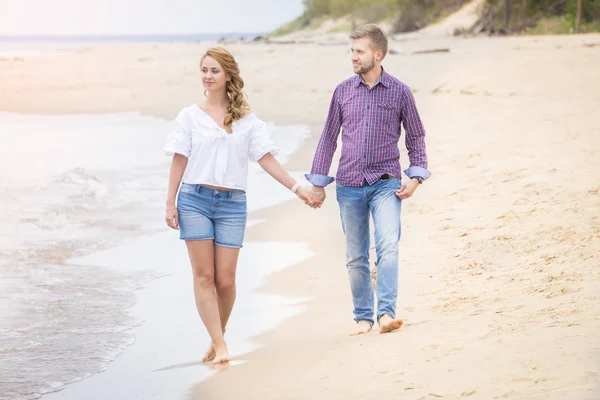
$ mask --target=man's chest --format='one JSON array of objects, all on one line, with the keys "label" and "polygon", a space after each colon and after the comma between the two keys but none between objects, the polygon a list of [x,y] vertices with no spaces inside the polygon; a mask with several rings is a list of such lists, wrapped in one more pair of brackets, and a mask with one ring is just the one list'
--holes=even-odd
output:
[{"label": "man's chest", "polygon": [[340,106],[342,121],[342,126],[346,132],[350,132],[369,131],[374,130],[378,132],[385,130],[397,130],[401,119],[401,105],[397,97],[392,92],[383,90],[367,90],[361,87],[361,89],[347,93],[340,98]]}]

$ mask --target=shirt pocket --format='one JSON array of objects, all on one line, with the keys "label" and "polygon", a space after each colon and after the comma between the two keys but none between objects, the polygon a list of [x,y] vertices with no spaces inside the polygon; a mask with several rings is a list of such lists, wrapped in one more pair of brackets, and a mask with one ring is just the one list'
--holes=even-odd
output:
[{"label": "shirt pocket", "polygon": [[383,126],[390,130],[397,130],[398,125],[399,115],[395,103],[381,102],[377,104],[377,112],[379,121],[381,122]]}]

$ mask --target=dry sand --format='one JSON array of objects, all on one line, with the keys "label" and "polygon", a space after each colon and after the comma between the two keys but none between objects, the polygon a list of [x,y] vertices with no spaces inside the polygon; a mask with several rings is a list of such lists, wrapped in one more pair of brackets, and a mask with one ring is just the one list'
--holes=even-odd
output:
[{"label": "dry sand", "polygon": [[[600,48],[583,46],[584,41],[598,41],[600,35],[581,36],[458,39],[454,38],[411,38],[390,43],[403,53],[386,57],[384,68],[412,87],[427,131],[431,177],[403,207],[398,314],[406,323],[399,332],[382,336],[374,331],[361,337],[348,337],[352,322],[352,308],[344,261],[344,243],[333,186],[328,191],[323,209],[311,210],[299,202],[287,203],[251,216],[266,221],[248,229],[248,239],[308,241],[318,257],[272,276],[263,290],[280,294],[312,297],[308,311],[258,339],[266,346],[246,357],[247,363],[224,370],[195,389],[190,399],[458,399],[600,399],[600,218]],[[206,44],[138,44],[86,48],[71,56],[52,56],[0,62],[0,110],[25,113],[65,113],[133,111],[172,119],[183,105],[198,100],[201,93],[196,63]],[[351,75],[348,48],[343,46],[253,44],[228,46],[240,61],[252,106],[263,119],[311,125],[313,136],[287,166],[294,170],[308,170],[335,84]],[[413,50],[448,47],[449,52],[412,56]],[[409,164],[403,148],[402,169]]]}]

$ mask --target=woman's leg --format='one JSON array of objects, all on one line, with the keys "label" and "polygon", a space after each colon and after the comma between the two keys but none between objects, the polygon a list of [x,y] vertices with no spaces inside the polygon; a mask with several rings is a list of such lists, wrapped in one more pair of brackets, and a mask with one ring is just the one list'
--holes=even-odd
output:
[{"label": "woman's leg", "polygon": [[[215,245],[215,284],[222,331],[224,335],[226,331],[226,326],[234,305],[236,297],[236,290],[235,277],[239,253],[240,249],[236,248],[231,248]],[[203,362],[214,360],[217,362],[215,349],[212,343],[203,359]],[[219,358],[221,363],[223,357],[228,358],[227,354],[222,354]]]},{"label": "woman's leg", "polygon": [[[215,285],[219,312],[222,332],[225,333],[227,323],[231,314],[236,298],[236,286],[235,279],[238,256],[240,249],[224,247],[215,245]],[[216,363],[228,362],[228,352],[225,346],[220,353],[214,346],[211,355]]]},{"label": "woman's leg", "polygon": [[[200,316],[211,338],[216,354],[224,349],[226,355],[226,349],[219,310],[219,306],[215,289],[215,247],[212,240],[185,240],[193,270],[193,282],[196,305]],[[204,361],[208,359],[212,358],[211,349],[209,349]]]},{"label": "woman's leg", "polygon": [[[215,198],[213,206],[216,211],[213,218],[215,237],[214,241],[215,245],[215,286],[222,332],[224,333],[236,299],[236,270],[239,253],[243,243],[247,216],[246,197],[244,191],[234,190],[227,192],[220,192]],[[220,363],[227,362],[229,358],[226,346],[218,347],[215,342],[215,354],[214,363]]]},{"label": "woman's leg", "polygon": [[235,280],[237,263],[240,250],[239,248],[230,248],[217,245],[215,247],[215,283],[222,329],[224,332],[235,302],[236,296],[236,284]]}]

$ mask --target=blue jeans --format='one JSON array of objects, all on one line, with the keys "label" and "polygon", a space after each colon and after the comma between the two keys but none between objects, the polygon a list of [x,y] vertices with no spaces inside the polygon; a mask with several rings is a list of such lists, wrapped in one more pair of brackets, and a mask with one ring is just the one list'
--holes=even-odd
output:
[{"label": "blue jeans", "polygon": [[361,188],[336,184],[336,195],[340,208],[342,226],[346,239],[346,262],[353,300],[355,320],[374,323],[374,296],[369,265],[370,231],[369,222],[370,212],[373,219],[375,243],[377,259],[376,263],[377,273],[376,283],[377,297],[377,322],[384,313],[395,319],[396,304],[398,288],[398,269],[399,243],[401,232],[400,214],[401,210],[401,200],[394,194],[400,187],[400,182],[396,177],[388,180],[380,180],[371,185],[365,184]]}]

